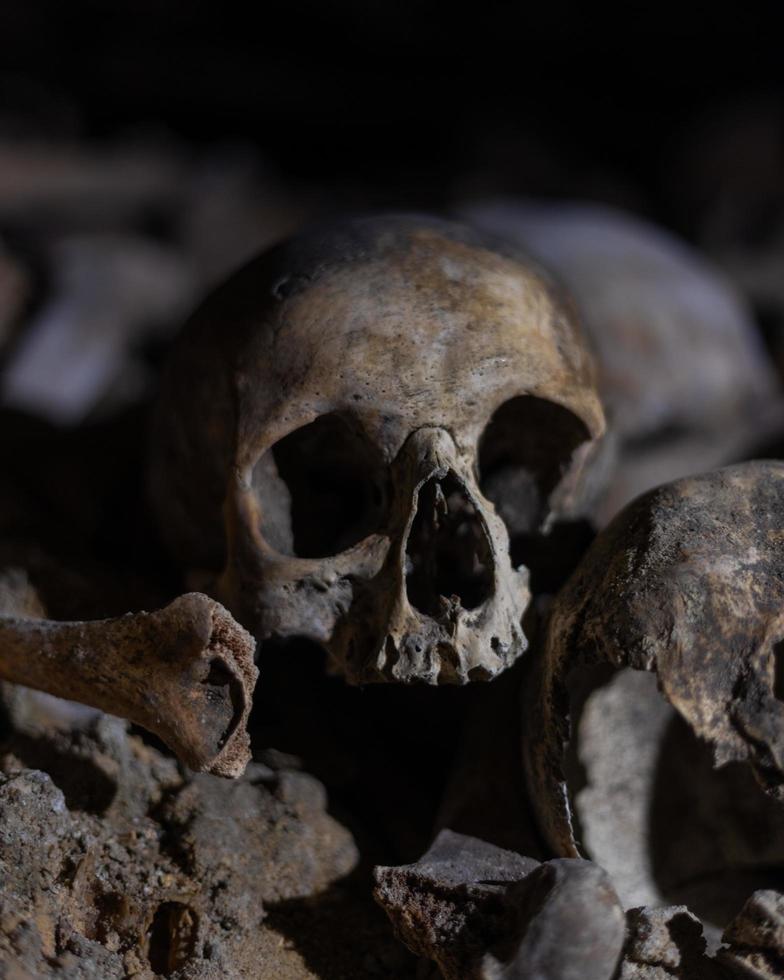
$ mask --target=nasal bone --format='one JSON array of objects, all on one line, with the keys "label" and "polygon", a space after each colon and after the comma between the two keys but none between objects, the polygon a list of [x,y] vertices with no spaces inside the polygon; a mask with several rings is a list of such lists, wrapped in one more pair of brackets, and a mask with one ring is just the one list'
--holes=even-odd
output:
[{"label": "nasal bone", "polygon": [[406,544],[406,589],[409,603],[422,614],[438,621],[445,621],[458,609],[473,610],[489,602],[495,590],[491,547],[483,521],[464,483],[454,470],[438,468],[423,480],[416,495],[416,508]]},{"label": "nasal bone", "polygon": [[418,481],[430,479],[442,480],[452,471],[456,469],[457,450],[453,437],[446,429],[438,427],[424,427],[413,432],[407,441],[405,448],[413,459]]}]

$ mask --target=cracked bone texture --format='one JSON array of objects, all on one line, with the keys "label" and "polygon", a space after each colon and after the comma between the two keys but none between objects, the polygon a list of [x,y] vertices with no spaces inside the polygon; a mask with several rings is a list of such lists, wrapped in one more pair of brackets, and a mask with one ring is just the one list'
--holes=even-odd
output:
[{"label": "cracked bone texture", "polygon": [[727,945],[719,951],[717,958],[732,976],[750,980],[777,980],[784,972],[784,894],[769,889],[754,893],[725,931],[723,939]]},{"label": "cracked bone texture", "polygon": [[[665,485],[630,504],[599,536],[551,609],[541,666],[527,702],[524,754],[530,790],[542,830],[557,854],[578,855],[576,836],[584,840],[584,852],[600,862],[607,857],[625,903],[676,901],[699,913],[713,948],[724,925],[754,889],[780,885],[784,851],[781,799],[784,722],[778,648],[784,632],[780,530],[784,521],[784,464],[755,461]],[[651,684],[623,668],[653,672],[665,701],[659,701]],[[583,697],[578,687],[594,670],[606,676]]]},{"label": "cracked bone texture", "polygon": [[[349,918],[367,946],[384,951],[383,921],[369,920],[338,883],[355,868],[357,853],[351,835],[325,812],[324,788],[306,773],[254,764],[242,779],[229,783],[208,775],[184,775],[172,760],[126,732],[119,720],[103,719],[83,733],[15,732],[3,742],[0,784],[0,975],[11,977],[92,980],[169,976],[185,980],[231,977],[259,980],[305,980],[314,976],[306,953],[287,940],[289,921],[301,901],[310,903],[312,927],[328,945],[327,935],[343,917]],[[334,974],[343,975],[338,954]]]},{"label": "cracked bone texture", "polygon": [[[0,678],[127,717],[160,736],[190,768],[228,776],[240,775],[251,756],[246,728],[257,671],[253,662],[254,642],[216,601],[195,592],[178,598],[158,612],[129,614],[116,619],[70,623],[8,615],[0,615]],[[19,594],[29,606],[29,595],[18,581],[9,586],[9,575],[0,580],[0,597],[7,607]]]},{"label": "cracked bone texture", "polygon": [[376,868],[376,899],[389,915],[397,935],[417,954],[435,961],[445,980],[487,980],[544,977],[555,980],[611,980],[623,945],[624,917],[607,874],[588,861],[558,859],[542,864],[475,838],[443,830],[430,849],[416,864],[395,868]]},{"label": "cracked bone texture", "polygon": [[152,500],[173,552],[185,566],[213,571],[217,596],[257,638],[302,636],[326,646],[332,667],[354,683],[385,680],[454,683],[491,678],[513,662],[528,644],[519,624],[529,600],[528,569],[511,566],[509,535],[530,536],[582,507],[590,465],[605,426],[589,356],[573,317],[548,279],[510,247],[497,247],[460,225],[420,216],[380,216],[317,227],[254,260],[214,293],[187,324],[169,364],[159,405],[150,481]]},{"label": "cracked bone texture", "polygon": [[747,303],[722,270],[669,232],[619,210],[582,202],[548,204],[520,198],[475,203],[462,209],[465,216],[479,227],[518,243],[560,277],[573,296],[596,354],[599,382],[618,463],[595,515],[604,523],[631,499],[664,481],[684,477],[743,458],[753,448],[781,430],[784,409],[779,382]]}]

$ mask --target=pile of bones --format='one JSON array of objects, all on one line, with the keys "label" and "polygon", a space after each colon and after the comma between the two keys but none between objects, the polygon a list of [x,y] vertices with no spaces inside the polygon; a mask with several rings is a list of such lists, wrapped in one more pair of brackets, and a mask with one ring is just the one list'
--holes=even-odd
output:
[{"label": "pile of bones", "polygon": [[[369,216],[317,225],[253,259],[213,292],[186,324],[169,354],[138,465],[150,522],[116,532],[129,541],[150,527],[171,570],[154,585],[98,561],[75,567],[45,537],[46,521],[26,496],[3,485],[0,647],[4,739],[0,748],[0,974],[10,978],[416,977],[646,980],[784,977],[784,464],[771,460],[784,415],[779,383],[742,302],[727,283],[685,246],[624,215],[589,207],[493,201],[465,208],[458,222],[414,215]],[[40,481],[72,480],[75,467],[107,480],[86,439],[61,478],[54,434],[36,442]],[[130,520],[120,499],[110,518],[118,528]]]}]

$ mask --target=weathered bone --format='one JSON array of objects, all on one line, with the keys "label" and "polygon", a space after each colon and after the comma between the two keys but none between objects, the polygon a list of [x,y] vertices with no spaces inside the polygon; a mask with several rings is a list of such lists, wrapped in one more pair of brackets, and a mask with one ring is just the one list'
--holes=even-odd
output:
[{"label": "weathered bone", "polygon": [[784,710],[780,645],[784,637],[784,566],[781,539],[784,522],[784,463],[754,462],[667,484],[633,502],[601,533],[553,604],[536,681],[527,690],[524,749],[529,786],[542,831],[557,854],[590,857],[607,867],[626,906],[684,903],[703,920],[709,949],[716,949],[722,930],[749,892],[778,881],[784,861]]},{"label": "weathered bone", "polygon": [[529,600],[527,556],[555,519],[576,516],[582,506],[587,474],[605,426],[591,359],[577,324],[553,283],[523,256],[460,225],[418,215],[382,215],[319,226],[255,259],[208,298],[184,329],[164,379],[150,471],[150,490],[164,536],[181,564],[214,574],[212,591],[260,639],[302,636],[326,647],[332,668],[353,683],[384,681],[448,683],[488,680],[510,666],[528,646],[520,622]]},{"label": "weathered bone", "polygon": [[642,496],[623,511],[597,539],[554,604],[547,632],[544,663],[530,696],[525,751],[529,780],[545,834],[559,853],[577,856],[563,776],[563,755],[568,736],[566,677],[573,668],[598,662],[656,672],[662,693],[699,737],[711,744],[717,766],[733,760],[749,762],[762,787],[776,799],[784,800],[784,704],[778,697],[776,646],[784,637],[784,552],[780,546],[784,517],[784,463],[753,462],[674,482]]},{"label": "weathered bone", "polygon": [[181,596],[160,611],[129,614],[115,619],[81,622],[61,622],[16,616],[0,616],[0,678],[125,717],[159,736],[188,767],[234,778],[242,773],[250,757],[246,724],[258,671],[253,662],[254,642],[219,603],[197,592]]},{"label": "weathered bone", "polygon": [[[750,310],[720,271],[673,234],[620,210],[583,202],[547,203],[511,198],[477,202],[463,211],[479,227],[517,243],[554,272],[572,293],[596,352],[599,382],[618,463],[594,516],[604,524],[634,497],[661,483],[749,457],[749,451],[781,431],[784,412],[781,389]],[[758,269],[764,256],[755,248],[752,265]],[[780,258],[770,266],[780,284]]]}]

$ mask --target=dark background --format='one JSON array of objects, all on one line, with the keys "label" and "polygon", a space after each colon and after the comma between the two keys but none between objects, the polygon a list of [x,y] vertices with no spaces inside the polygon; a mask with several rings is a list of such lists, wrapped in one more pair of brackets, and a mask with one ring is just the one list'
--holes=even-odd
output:
[{"label": "dark background", "polygon": [[150,400],[173,335],[206,291],[254,253],[329,212],[378,208],[458,210],[469,201],[500,194],[586,199],[619,205],[687,238],[738,288],[784,374],[784,88],[781,42],[771,4],[601,6],[563,3],[484,3],[462,12],[453,4],[344,0],[243,5],[146,0],[75,2],[5,0],[0,12],[0,405],[62,427],[104,421]]},{"label": "dark background", "polygon": [[335,204],[446,206],[456,195],[489,189],[585,195],[620,201],[691,235],[693,213],[711,193],[710,180],[690,174],[683,158],[715,117],[781,96],[781,47],[770,5],[627,5],[621,10],[589,4],[544,3],[480,4],[461,14],[455,5],[346,0],[317,5],[301,2],[237,5],[145,0],[64,4],[7,0],[0,14],[3,42],[2,127],[104,139],[129,128],[153,126],[196,144],[233,138],[254,142],[277,177],[303,185],[329,186]]}]

